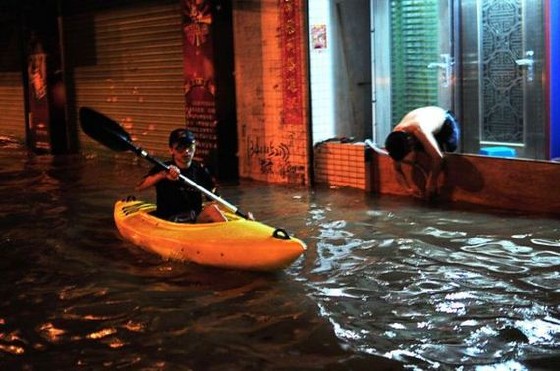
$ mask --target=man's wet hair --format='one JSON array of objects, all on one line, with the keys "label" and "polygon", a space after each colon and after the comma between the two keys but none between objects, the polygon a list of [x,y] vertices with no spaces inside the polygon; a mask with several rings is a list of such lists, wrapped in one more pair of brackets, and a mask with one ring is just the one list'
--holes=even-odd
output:
[{"label": "man's wet hair", "polygon": [[385,148],[393,160],[397,161],[401,161],[412,149],[410,138],[410,134],[403,131],[394,131],[389,134],[386,139],[385,144]]}]

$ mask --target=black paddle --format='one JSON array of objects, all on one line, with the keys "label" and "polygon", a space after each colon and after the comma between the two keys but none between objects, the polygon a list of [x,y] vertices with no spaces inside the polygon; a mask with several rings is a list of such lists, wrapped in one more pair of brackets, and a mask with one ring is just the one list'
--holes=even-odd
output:
[{"label": "black paddle", "polygon": [[[87,135],[98,142],[115,151],[122,152],[130,150],[138,156],[143,158],[165,170],[169,170],[170,166],[167,165],[160,160],[149,155],[147,151],[135,145],[132,141],[129,134],[115,121],[91,108],[86,107],[82,107],[79,112],[79,116],[82,129]],[[233,205],[193,181],[180,173],[179,178],[183,181],[212,199],[218,202],[234,213],[246,219],[249,217]]]}]

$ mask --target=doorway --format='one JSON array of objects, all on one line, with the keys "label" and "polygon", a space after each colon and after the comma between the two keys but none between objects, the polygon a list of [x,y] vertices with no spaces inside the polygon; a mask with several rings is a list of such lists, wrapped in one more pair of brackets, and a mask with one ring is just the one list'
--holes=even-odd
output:
[{"label": "doorway", "polygon": [[544,66],[544,25],[543,0],[450,0],[404,1],[390,0],[386,1],[372,1],[372,21],[375,27],[373,57],[375,64],[374,76],[375,86],[373,100],[375,141],[380,144],[404,114],[414,108],[426,105],[438,105],[451,110],[461,119],[462,133],[462,152],[477,154],[482,146],[506,146],[515,149],[518,157],[544,159],[548,158],[547,145],[545,99],[542,75]]},{"label": "doorway", "polygon": [[[462,42],[463,46],[462,61],[464,122],[480,124],[465,126],[464,149],[469,152],[475,152],[478,145],[506,145],[516,149],[519,157],[546,159],[545,111],[544,90],[541,77],[543,70],[544,52],[543,5],[541,0],[510,0],[506,1],[476,0],[462,1]],[[477,32],[465,32],[471,28]]]}]

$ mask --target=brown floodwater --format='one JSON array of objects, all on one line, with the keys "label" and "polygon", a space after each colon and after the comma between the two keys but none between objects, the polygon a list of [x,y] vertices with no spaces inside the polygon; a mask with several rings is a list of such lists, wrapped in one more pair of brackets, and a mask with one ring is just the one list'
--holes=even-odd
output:
[{"label": "brown floodwater", "polygon": [[[0,142],[0,369],[270,370],[283,369],[373,370],[378,369],[506,369],[525,370],[555,368],[560,360],[560,227],[557,218],[499,211],[425,204],[405,198],[378,197],[358,190],[290,187],[249,182],[221,187],[221,196],[268,224],[283,228],[303,239],[309,245],[306,254],[284,271],[268,274],[214,269],[181,262],[165,261],[121,239],[113,224],[112,211],[114,201],[132,194],[134,185],[150,165],[124,160],[114,162],[79,156],[33,156],[8,139]],[[152,190],[135,196],[153,201]]]}]

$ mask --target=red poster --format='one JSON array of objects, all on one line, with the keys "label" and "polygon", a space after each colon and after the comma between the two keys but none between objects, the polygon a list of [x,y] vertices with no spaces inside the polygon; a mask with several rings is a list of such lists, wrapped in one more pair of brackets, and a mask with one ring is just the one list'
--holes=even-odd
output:
[{"label": "red poster", "polygon": [[215,91],[215,78],[213,54],[212,25],[213,25],[212,4],[211,0],[183,0],[183,26],[184,38],[183,42],[184,60],[184,84],[186,127],[192,131],[197,139],[197,159],[207,160],[217,148],[217,125]]},{"label": "red poster", "polygon": [[49,106],[47,94],[47,54],[40,52],[29,55],[28,60],[29,96],[28,98],[30,115],[29,120],[30,145],[33,149],[39,152],[49,152],[51,148],[50,144],[49,121]]},{"label": "red poster", "polygon": [[282,84],[283,82],[283,122],[287,124],[301,124],[304,122],[303,113],[303,69],[302,52],[303,38],[301,22],[301,0],[279,0],[282,65],[283,75]]}]

